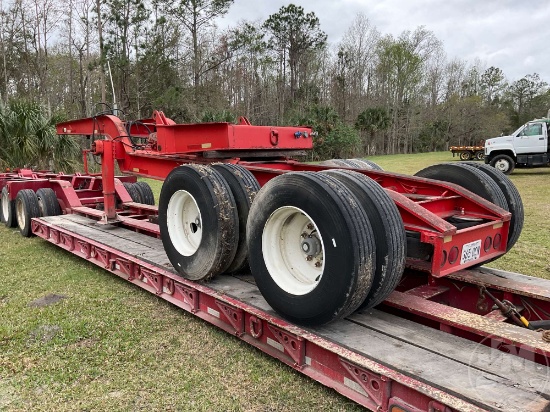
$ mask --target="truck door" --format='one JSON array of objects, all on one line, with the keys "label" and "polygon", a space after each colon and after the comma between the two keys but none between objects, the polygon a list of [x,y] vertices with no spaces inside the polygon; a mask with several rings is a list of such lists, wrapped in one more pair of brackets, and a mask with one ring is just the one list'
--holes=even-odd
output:
[{"label": "truck door", "polygon": [[514,146],[517,154],[536,153],[545,153],[547,148],[547,142],[546,123],[528,123],[514,138]]}]

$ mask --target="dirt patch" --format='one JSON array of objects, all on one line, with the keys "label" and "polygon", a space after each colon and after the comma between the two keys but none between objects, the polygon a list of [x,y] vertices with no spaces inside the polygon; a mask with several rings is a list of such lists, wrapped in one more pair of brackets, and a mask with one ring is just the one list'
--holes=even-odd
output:
[{"label": "dirt patch", "polygon": [[51,305],[56,303],[62,300],[67,298],[67,296],[59,294],[48,294],[29,303],[30,308],[31,307],[43,307]]},{"label": "dirt patch", "polygon": [[49,341],[53,339],[58,333],[62,331],[61,327],[54,325],[41,325],[34,330],[30,332],[29,337],[29,342],[31,343],[40,342],[44,343]]},{"label": "dirt patch", "polygon": [[68,345],[68,348],[88,348],[92,347],[96,344],[97,340],[91,338],[87,338],[74,343]]}]

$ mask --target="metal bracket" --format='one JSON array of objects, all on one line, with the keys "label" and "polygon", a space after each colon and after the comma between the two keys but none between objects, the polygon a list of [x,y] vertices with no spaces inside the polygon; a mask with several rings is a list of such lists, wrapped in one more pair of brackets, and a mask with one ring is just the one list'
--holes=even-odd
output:
[{"label": "metal bracket", "polygon": [[198,291],[192,288],[183,285],[178,283],[175,284],[177,290],[182,294],[183,301],[189,305],[192,313],[195,313],[199,311],[199,295]]},{"label": "metal bracket", "polygon": [[301,368],[305,363],[305,343],[302,337],[296,336],[289,333],[275,326],[268,324],[269,329],[288,353],[294,361],[296,366]]},{"label": "metal bracket", "polygon": [[149,270],[142,267],[141,272],[142,276],[146,279],[148,283],[152,284],[156,291],[156,294],[159,295],[162,293],[162,277],[154,272]]},{"label": "metal bracket", "polygon": [[52,242],[56,244],[59,244],[59,233],[61,233],[57,230],[53,229],[50,228],[49,233],[49,240],[50,238]]},{"label": "metal bracket", "polygon": [[89,243],[87,242],[76,239],[76,243],[79,248],[79,250],[77,249],[80,253],[84,255],[86,259],[89,259],[91,256],[91,248]]},{"label": "metal bracket", "polygon": [[133,263],[125,259],[119,257],[115,257],[117,258],[111,259],[111,270],[118,270],[129,277],[131,276],[133,267]]},{"label": "metal bracket", "polygon": [[92,251],[91,256],[104,265],[104,268],[109,269],[110,267],[109,256],[109,252],[105,250],[92,246]]},{"label": "metal bracket", "polygon": [[377,406],[377,409],[385,410],[390,397],[391,387],[391,381],[387,377],[378,375],[351,363],[339,357],[340,362],[348,372],[355,382],[361,387]]},{"label": "metal bracket", "polygon": [[73,237],[69,235],[64,233],[60,233],[60,241],[61,243],[67,250],[72,251],[74,250],[74,242]]},{"label": "metal bracket", "polygon": [[236,331],[235,334],[240,337],[244,334],[244,311],[241,309],[233,307],[222,302],[218,300],[215,301],[216,304],[224,314]]}]

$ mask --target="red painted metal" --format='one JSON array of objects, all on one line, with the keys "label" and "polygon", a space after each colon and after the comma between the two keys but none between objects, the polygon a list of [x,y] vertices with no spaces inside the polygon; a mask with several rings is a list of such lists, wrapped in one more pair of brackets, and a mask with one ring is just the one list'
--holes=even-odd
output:
[{"label": "red painted metal", "polygon": [[[109,223],[117,220],[116,211],[115,184],[114,161],[114,148],[113,141],[109,140],[102,141],[95,141],[93,149],[95,155],[102,155],[102,161],[108,167],[102,167],[103,194],[104,200],[104,210],[103,223]],[[113,164],[113,168],[109,166]]]},{"label": "red painted metal", "polygon": [[[227,158],[224,153],[255,156],[259,150],[264,155],[275,148],[284,150],[307,149],[312,148],[311,129],[301,127],[252,126],[245,118],[236,125],[225,123],[187,124],[175,124],[161,112],[155,111],[151,119],[145,119],[135,122],[125,122],[115,116],[105,115],[62,123],[57,126],[58,134],[87,135],[105,139],[96,143],[96,147],[109,140],[113,143],[116,161],[122,171],[135,175],[163,179],[177,166],[187,163],[210,163],[214,161],[223,161],[240,164],[252,172],[261,185],[278,175],[291,171],[322,171],[330,168],[317,165],[310,165],[282,158],[266,161],[258,159]],[[479,240],[483,242],[487,237],[507,239],[511,216],[508,212],[454,184],[434,181],[428,179],[370,170],[355,170],[374,179],[385,189],[395,202],[400,212],[406,230],[419,234],[418,241],[430,248],[428,262],[422,260],[423,256],[409,256],[408,266],[428,271],[434,276],[442,277],[468,267],[499,256],[506,252],[506,242],[495,243],[492,248],[482,251],[478,260],[460,264],[460,259],[452,260],[447,258],[456,251],[461,252],[464,245]],[[466,229],[460,229],[444,220],[450,217],[482,219],[483,223]],[[112,175],[113,164],[104,158],[103,167]],[[140,145],[134,141],[136,137],[147,142]]]}]

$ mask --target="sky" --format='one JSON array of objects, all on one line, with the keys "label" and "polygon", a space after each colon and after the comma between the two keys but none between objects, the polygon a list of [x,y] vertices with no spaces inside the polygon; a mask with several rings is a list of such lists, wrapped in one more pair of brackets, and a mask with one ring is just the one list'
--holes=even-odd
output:
[{"label": "sky", "polygon": [[389,34],[397,36],[407,29],[413,31],[421,25],[433,33],[442,43],[448,59],[459,58],[472,64],[478,58],[483,67],[495,66],[502,69],[508,81],[515,81],[528,74],[537,73],[550,84],[550,50],[546,42],[550,41],[550,0],[293,0],[235,0],[227,15],[218,21],[218,27],[223,28],[237,25],[239,21],[263,21],[282,7],[291,3],[302,6],[306,13],[314,11],[320,21],[321,29],[327,34],[329,43],[334,46],[339,42],[358,14],[363,13],[382,35]]}]

